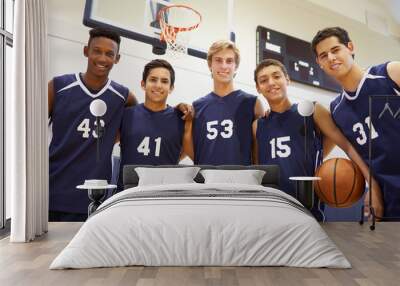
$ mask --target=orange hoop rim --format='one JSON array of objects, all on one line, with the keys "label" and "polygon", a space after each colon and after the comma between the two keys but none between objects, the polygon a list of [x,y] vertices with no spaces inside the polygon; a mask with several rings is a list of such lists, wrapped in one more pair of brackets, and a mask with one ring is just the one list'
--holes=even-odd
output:
[{"label": "orange hoop rim", "polygon": [[[180,4],[173,4],[175,5],[166,6],[161,9],[160,10],[157,15],[157,20],[158,20],[160,24],[161,31],[160,40],[165,41],[166,36],[170,38],[170,40],[176,41],[175,40],[176,38],[176,34],[180,32],[186,32],[191,31],[197,28],[200,24],[202,20],[202,16],[201,15],[198,11],[191,7],[186,5]],[[172,8],[184,8],[190,10],[196,14],[199,18],[198,22],[195,24],[191,26],[185,27],[174,26],[167,23],[165,21],[164,15],[167,10],[171,9]]]}]

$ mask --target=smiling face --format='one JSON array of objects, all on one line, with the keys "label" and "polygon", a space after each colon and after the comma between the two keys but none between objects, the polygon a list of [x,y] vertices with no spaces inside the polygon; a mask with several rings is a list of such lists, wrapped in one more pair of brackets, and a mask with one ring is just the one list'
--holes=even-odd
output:
[{"label": "smiling face", "polygon": [[275,65],[270,65],[263,68],[257,73],[256,78],[256,85],[257,91],[263,95],[267,100],[270,105],[279,103],[283,100],[286,100],[287,96],[287,87],[289,84],[289,80],[280,67]]},{"label": "smiling face", "polygon": [[84,47],[84,54],[88,59],[88,63],[87,72],[96,77],[102,78],[107,77],[111,70],[114,64],[118,63],[119,59],[118,48],[118,44],[114,41],[108,38],[104,37],[96,37],[90,40],[89,45]]},{"label": "smiling face", "polygon": [[158,67],[150,70],[146,80],[141,82],[142,89],[145,91],[145,103],[155,105],[153,104],[160,105],[165,105],[168,95],[172,92],[173,88],[171,82],[171,78],[170,71],[166,68],[162,67]]},{"label": "smiling face", "polygon": [[228,83],[232,82],[237,68],[234,51],[231,49],[223,49],[212,56],[211,62],[209,66],[213,78],[215,82],[222,83]]},{"label": "smiling face", "polygon": [[340,42],[336,36],[331,36],[319,42],[316,46],[317,62],[326,74],[327,74],[335,79],[340,81],[344,77],[349,74],[354,62],[353,58],[354,54],[353,44],[350,42],[346,45]]}]

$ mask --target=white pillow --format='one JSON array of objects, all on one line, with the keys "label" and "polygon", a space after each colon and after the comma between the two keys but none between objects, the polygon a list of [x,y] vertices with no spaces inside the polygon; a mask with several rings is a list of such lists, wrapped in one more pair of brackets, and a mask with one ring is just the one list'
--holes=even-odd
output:
[{"label": "white pillow", "polygon": [[155,185],[174,184],[195,183],[193,179],[195,178],[200,169],[199,167],[193,167],[171,168],[154,168],[138,167],[134,169],[138,175],[139,179],[138,186]]},{"label": "white pillow", "polygon": [[204,170],[200,171],[205,180],[205,183],[229,183],[244,184],[257,185],[261,185],[264,176],[266,172],[262,170],[219,170],[211,169],[209,170]]}]

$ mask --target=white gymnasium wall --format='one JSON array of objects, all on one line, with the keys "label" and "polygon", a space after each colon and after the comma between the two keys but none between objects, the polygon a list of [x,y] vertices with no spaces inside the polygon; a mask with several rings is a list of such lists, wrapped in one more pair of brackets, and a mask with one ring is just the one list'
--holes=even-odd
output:
[{"label": "white gymnasium wall", "polygon": [[333,1],[329,0],[307,0],[310,2],[341,14],[367,25],[371,29],[387,35],[393,35],[400,38],[400,1],[396,0],[337,0]]},{"label": "white gymnasium wall", "polygon": [[[341,26],[348,30],[356,46],[356,58],[360,65],[364,67],[391,59],[399,59],[400,51],[400,45],[399,40],[373,31],[364,23],[360,20],[361,14],[354,13],[357,17],[350,18],[337,13],[338,9],[332,10],[328,1],[317,2],[313,0],[236,0],[234,12],[235,16],[234,25],[236,33],[237,44],[241,51],[242,59],[235,82],[236,87],[256,94],[253,79],[253,73],[256,63],[256,26],[261,25],[310,42],[316,31],[328,26]],[[83,47],[88,38],[88,28],[82,25],[83,12],[85,1],[81,0],[62,1],[56,0],[48,0],[49,30],[49,68],[50,78],[56,75],[73,72],[84,71],[86,67],[86,60],[83,55]],[[176,72],[176,79],[175,90],[168,102],[173,105],[179,102],[190,102],[210,91],[212,87],[212,83],[206,61],[191,57],[184,57],[180,59],[171,59],[164,57],[174,65]],[[129,87],[137,96],[139,101],[143,101],[144,95],[140,87],[141,76],[144,65],[157,56],[152,54],[151,46],[123,38],[121,49],[121,61],[114,68],[111,74],[113,79]],[[294,102],[303,99],[316,100],[328,107],[335,94],[327,91],[297,83],[292,83],[288,93]],[[357,6],[352,5],[351,10],[357,11]],[[334,156],[342,155],[339,151],[335,151]],[[342,14],[350,10],[343,7]]]}]

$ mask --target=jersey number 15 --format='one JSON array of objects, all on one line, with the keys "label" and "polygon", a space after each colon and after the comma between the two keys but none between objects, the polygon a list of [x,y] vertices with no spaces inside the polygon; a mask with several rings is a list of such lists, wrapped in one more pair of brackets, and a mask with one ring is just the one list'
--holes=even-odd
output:
[{"label": "jersey number 15", "polygon": [[289,145],[286,143],[290,142],[290,136],[286,136],[282,137],[279,137],[271,139],[269,143],[270,143],[271,147],[271,158],[273,159],[277,157],[284,158],[285,158],[289,157],[291,153],[291,149]]}]

